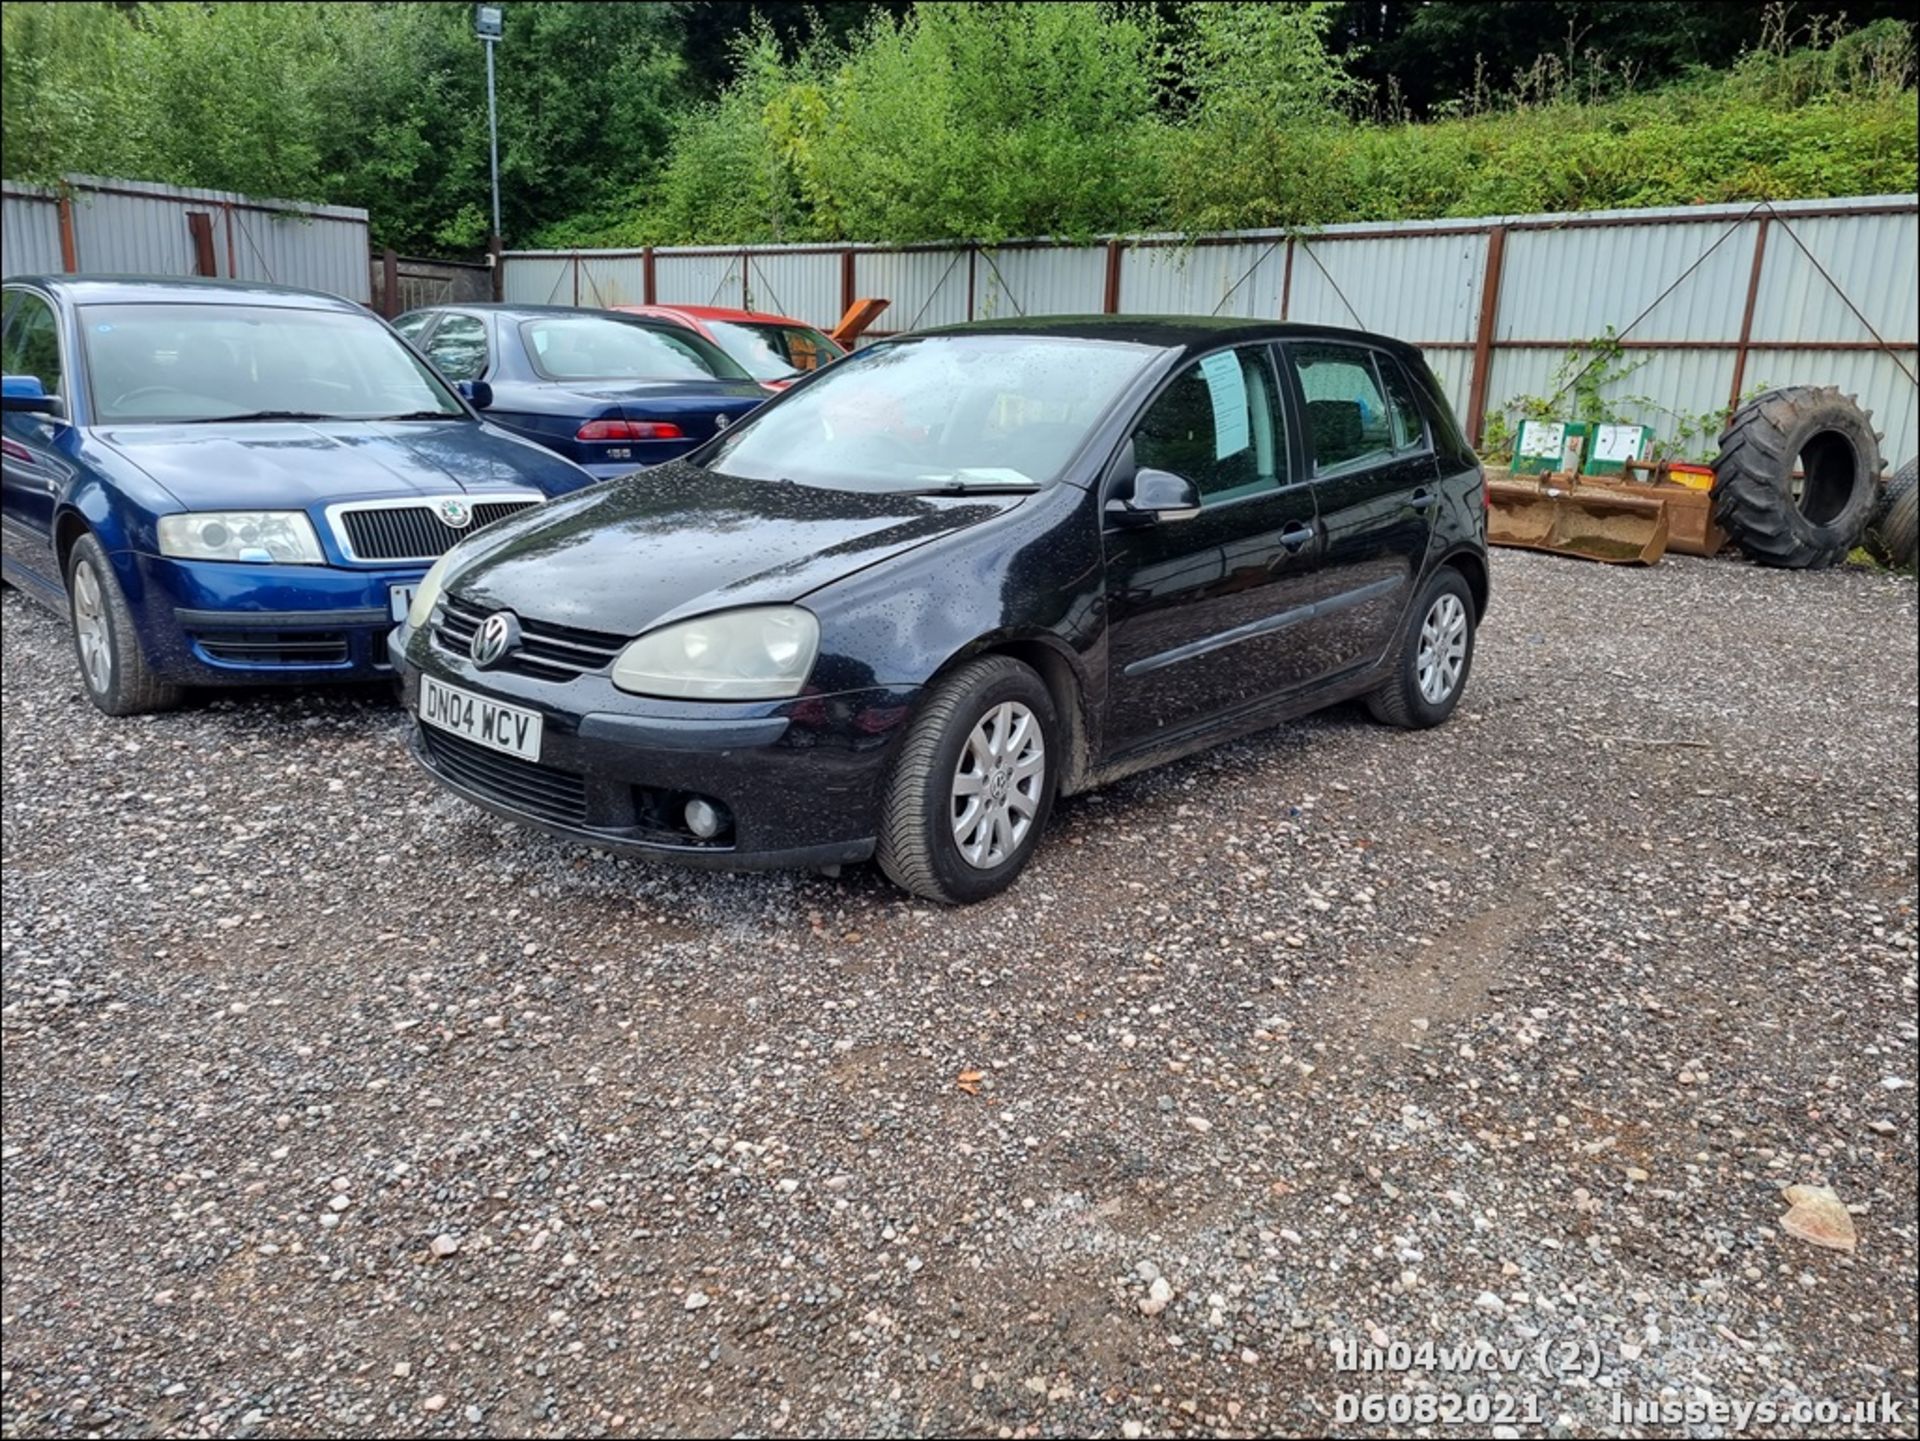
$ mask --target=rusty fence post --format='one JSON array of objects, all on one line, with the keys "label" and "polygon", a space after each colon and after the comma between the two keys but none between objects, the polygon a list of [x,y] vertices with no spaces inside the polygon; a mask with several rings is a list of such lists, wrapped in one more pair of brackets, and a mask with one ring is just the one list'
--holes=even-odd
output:
[{"label": "rusty fence post", "polygon": [[382,297],[381,314],[390,320],[400,313],[398,274],[398,254],[391,246],[382,251]]},{"label": "rusty fence post", "polygon": [[1295,243],[1293,235],[1289,234],[1287,239],[1283,269],[1283,279],[1279,317],[1283,322],[1289,319]]},{"label": "rusty fence post", "polygon": [[79,269],[71,195],[67,186],[63,182],[58,189],[56,205],[62,268],[65,273],[77,273]]},{"label": "rusty fence post", "polygon": [[851,247],[841,251],[840,263],[841,314],[843,318],[850,313],[857,299],[857,286],[855,253]]},{"label": "rusty fence post", "polygon": [[504,300],[504,260],[502,244],[499,235],[494,235],[489,239],[488,250],[490,261],[492,298],[496,303]]},{"label": "rusty fence post", "polygon": [[1757,300],[1763,274],[1770,217],[1763,215],[1758,220],[1754,251],[1735,358],[1728,408],[1730,413],[1739,406],[1744,384]]},{"label": "rusty fence post", "polygon": [[219,273],[214,243],[212,216],[208,211],[189,211],[185,214],[194,257],[194,274],[203,277],[217,277]]},{"label": "rusty fence post", "polygon": [[1118,238],[1108,240],[1107,249],[1104,294],[1104,314],[1118,314],[1120,306],[1123,246]]},{"label": "rusty fence post", "polygon": [[1487,251],[1468,399],[1468,432],[1471,443],[1477,448],[1482,440],[1494,338],[1497,323],[1507,232],[1505,226],[1494,226],[1488,231]]},{"label": "rusty fence post", "polygon": [[657,304],[657,278],[655,252],[653,245],[643,247],[642,257],[643,269],[643,304],[652,305]]}]

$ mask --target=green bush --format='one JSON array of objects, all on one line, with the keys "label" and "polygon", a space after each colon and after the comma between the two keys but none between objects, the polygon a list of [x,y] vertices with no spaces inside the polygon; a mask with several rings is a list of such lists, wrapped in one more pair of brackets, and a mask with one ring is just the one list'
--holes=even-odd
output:
[{"label": "green bush", "polygon": [[[1917,188],[1913,32],[1891,19],[1846,34],[1820,24],[1789,35],[1783,9],[1768,9],[1761,43],[1729,64],[1636,94],[1627,65],[1548,54],[1513,79],[1503,99],[1479,78],[1441,120],[1407,124],[1394,97],[1363,96],[1328,43],[1341,6],[1189,0],[918,4],[899,18],[875,9],[864,25],[814,27],[849,39],[789,47],[764,23],[734,42],[724,91],[700,101],[683,57],[697,17],[682,7],[515,0],[499,67],[502,193],[509,242],[564,247],[639,243],[849,240],[902,242],[1279,226],[1894,192]],[[8,176],[43,180],[78,171],[366,206],[376,242],[414,250],[475,251],[490,229],[483,67],[468,5],[404,0],[374,4],[10,1],[4,6],[4,161]],[[1458,23],[1471,6],[1422,8],[1427,30]]]},{"label": "green bush", "polygon": [[1724,71],[1705,71],[1657,91],[1599,98],[1552,56],[1518,79],[1508,100],[1475,113],[1420,124],[1354,119],[1354,89],[1325,47],[1333,6],[1209,4],[1188,5],[1178,35],[1138,7],[1030,4],[921,6],[900,25],[877,21],[842,53],[814,49],[788,61],[764,32],[743,50],[736,87],[679,128],[660,183],[635,187],[619,210],[547,227],[540,238],[554,244],[847,240],[904,242],[1169,230],[1184,232],[1913,191],[1917,175],[1912,50],[1908,29],[1892,20],[1796,49],[1783,36]]}]

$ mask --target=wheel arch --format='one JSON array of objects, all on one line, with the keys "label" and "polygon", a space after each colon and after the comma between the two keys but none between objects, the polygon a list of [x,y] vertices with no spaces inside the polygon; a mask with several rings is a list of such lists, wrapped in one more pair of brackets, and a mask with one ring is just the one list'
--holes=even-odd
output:
[{"label": "wheel arch", "polygon": [[56,516],[53,535],[55,555],[62,586],[64,586],[72,551],[80,538],[92,532],[92,527],[79,510],[70,506],[63,506]]},{"label": "wheel arch", "polygon": [[987,656],[1000,655],[1019,661],[1035,672],[1047,688],[1065,732],[1066,762],[1059,770],[1058,794],[1067,795],[1089,788],[1092,774],[1095,735],[1086,679],[1079,660],[1063,642],[1048,634],[1001,634],[982,637],[952,654],[928,680],[927,691],[960,666]]},{"label": "wheel arch", "polygon": [[1459,549],[1443,557],[1441,565],[1458,570],[1467,582],[1474,607],[1474,621],[1477,626],[1484,618],[1490,602],[1490,576],[1486,556],[1472,549]]}]

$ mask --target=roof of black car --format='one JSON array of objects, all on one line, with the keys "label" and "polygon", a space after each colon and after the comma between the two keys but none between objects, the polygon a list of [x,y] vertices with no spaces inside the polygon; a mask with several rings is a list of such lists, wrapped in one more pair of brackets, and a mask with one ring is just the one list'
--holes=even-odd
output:
[{"label": "roof of black car", "polygon": [[1132,343],[1177,350],[1207,349],[1235,342],[1318,338],[1356,341],[1411,350],[1409,343],[1362,330],[1240,317],[1107,315],[1035,316],[978,321],[926,329],[919,334],[988,334],[1029,335]]},{"label": "roof of black car", "polygon": [[98,274],[8,275],[3,283],[31,285],[79,304],[112,303],[201,303],[270,304],[284,307],[365,311],[365,307],[336,295],[298,288],[220,278]]}]

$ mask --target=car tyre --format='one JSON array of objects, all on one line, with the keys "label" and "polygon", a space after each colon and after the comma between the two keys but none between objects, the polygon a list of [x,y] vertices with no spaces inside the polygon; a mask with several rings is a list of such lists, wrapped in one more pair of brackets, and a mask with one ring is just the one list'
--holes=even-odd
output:
[{"label": "car tyre", "polygon": [[1473,597],[1464,575],[1452,566],[1444,566],[1431,578],[1409,616],[1407,628],[1389,680],[1365,698],[1370,714],[1380,722],[1405,729],[1422,729],[1439,725],[1451,716],[1467,683],[1473,657],[1476,621]]},{"label": "car tyre", "polygon": [[904,891],[945,904],[964,904],[984,899],[1008,887],[1028,862],[1049,817],[1064,753],[1052,697],[1036,672],[1010,657],[992,656],[966,663],[937,682],[903,740],[883,799],[876,857],[884,874]]},{"label": "car tyre", "polygon": [[67,588],[76,655],[87,696],[105,715],[124,716],[167,710],[180,702],[181,688],[158,679],[145,661],[130,610],[120,590],[107,554],[94,536],[86,534],[77,541],[68,557]]}]

